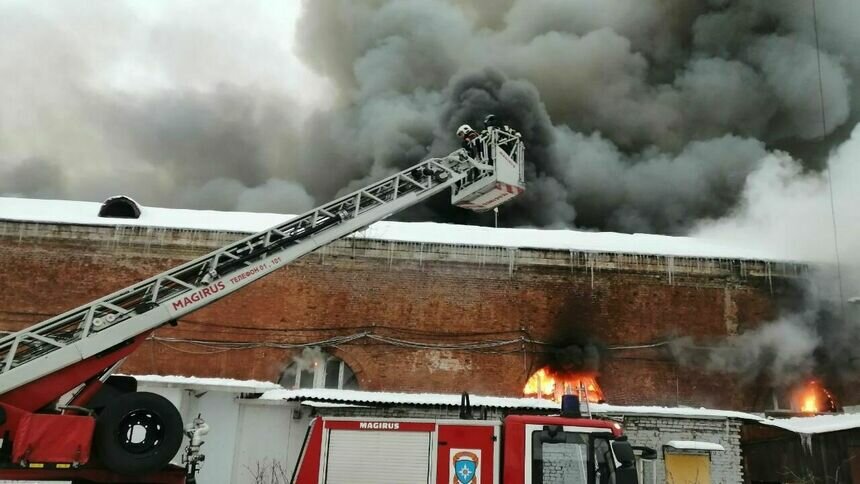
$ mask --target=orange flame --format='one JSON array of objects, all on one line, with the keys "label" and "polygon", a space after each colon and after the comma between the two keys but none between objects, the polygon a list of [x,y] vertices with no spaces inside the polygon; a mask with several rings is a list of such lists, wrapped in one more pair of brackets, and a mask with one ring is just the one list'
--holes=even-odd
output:
[{"label": "orange flame", "polygon": [[801,407],[801,411],[804,412],[813,413],[819,411],[819,408],[816,395],[812,393],[810,393],[803,396],[803,401]]},{"label": "orange flame", "polygon": [[523,395],[530,397],[535,397],[560,402],[563,395],[568,394],[578,395],[583,400],[587,397],[589,402],[596,403],[604,400],[604,395],[594,376],[587,374],[575,374],[562,376],[554,375],[546,368],[542,368],[533,374],[526,383],[523,389]]},{"label": "orange flame", "polygon": [[836,411],[836,405],[832,394],[818,382],[814,380],[811,380],[797,390],[796,389],[793,400],[795,408],[799,408],[802,413],[810,413],[829,412]]}]

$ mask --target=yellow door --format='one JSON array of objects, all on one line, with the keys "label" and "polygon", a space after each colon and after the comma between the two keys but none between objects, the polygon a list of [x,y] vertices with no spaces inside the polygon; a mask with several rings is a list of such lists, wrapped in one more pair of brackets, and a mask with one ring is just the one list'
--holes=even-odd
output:
[{"label": "yellow door", "polygon": [[668,453],[664,455],[666,470],[666,484],[710,484],[710,460],[708,455],[680,454]]}]

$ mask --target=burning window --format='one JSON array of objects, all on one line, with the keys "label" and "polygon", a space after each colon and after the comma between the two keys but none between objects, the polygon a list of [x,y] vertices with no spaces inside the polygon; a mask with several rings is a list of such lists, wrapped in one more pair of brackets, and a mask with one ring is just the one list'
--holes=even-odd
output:
[{"label": "burning window", "polygon": [[341,389],[358,389],[358,384],[354,372],[345,362],[316,348],[307,348],[298,356],[294,357],[293,362],[288,366],[278,383],[287,388],[318,388]]},{"label": "burning window", "polygon": [[835,412],[839,410],[837,402],[831,392],[818,380],[810,380],[795,388],[792,394],[792,410],[807,413],[812,413]]},{"label": "burning window", "polygon": [[604,396],[594,374],[586,373],[575,373],[563,375],[551,372],[546,366],[534,373],[528,380],[523,389],[524,396],[540,398],[560,402],[563,395],[568,394],[574,394],[579,396],[581,401],[588,401],[593,403],[604,402]]}]

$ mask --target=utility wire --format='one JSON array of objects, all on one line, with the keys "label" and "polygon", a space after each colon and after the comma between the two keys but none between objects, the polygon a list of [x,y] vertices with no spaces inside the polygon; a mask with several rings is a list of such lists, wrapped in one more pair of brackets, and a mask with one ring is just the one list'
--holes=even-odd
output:
[{"label": "utility wire", "polygon": [[[829,161],[824,165],[828,180],[828,186],[833,235],[834,235],[834,248],[841,312],[844,319],[846,315],[845,299],[838,238],[838,232],[832,174]],[[821,64],[821,51],[819,41],[819,33],[817,15],[816,0],[812,0],[812,7],[814,34],[817,58],[818,77],[821,119],[822,131],[821,138],[824,139],[827,133],[827,127],[824,97],[823,78]]]},{"label": "utility wire", "polygon": [[[201,354],[219,353],[225,351],[265,348],[282,349],[298,349],[310,347],[333,347],[350,344],[371,345],[380,345],[422,350],[448,350],[506,354],[523,352],[535,354],[542,354],[550,352],[533,347],[546,347],[553,344],[523,336],[515,338],[490,340],[475,340],[459,342],[434,342],[416,341],[375,334],[369,330],[351,334],[304,342],[252,341],[221,340],[150,336],[150,340],[174,350],[188,353]],[[657,348],[669,344],[669,340],[654,343],[638,345],[623,345],[607,347],[608,351],[621,351],[635,349]],[[515,346],[519,348],[524,344],[533,345],[532,349],[501,350],[501,348]],[[186,350],[178,348],[175,344],[185,344],[199,349],[197,350]]]},{"label": "utility wire", "polygon": [[388,330],[394,332],[411,334],[420,336],[437,337],[449,337],[453,338],[469,336],[495,336],[499,335],[525,333],[524,328],[490,331],[454,332],[431,331],[401,326],[395,326],[373,323],[361,325],[328,326],[324,327],[298,327],[294,328],[278,327],[268,327],[245,325],[237,325],[208,321],[201,321],[190,319],[180,319],[179,330],[185,325],[191,325],[204,326],[208,329],[213,327],[233,329],[240,333],[251,331],[274,333],[286,333],[325,332],[351,330]]}]

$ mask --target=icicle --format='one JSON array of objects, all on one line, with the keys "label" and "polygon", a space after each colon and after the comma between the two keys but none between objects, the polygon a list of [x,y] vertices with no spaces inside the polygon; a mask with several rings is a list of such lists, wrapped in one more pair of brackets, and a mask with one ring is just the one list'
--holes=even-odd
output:
[{"label": "icicle", "polygon": [[593,291],[594,287],[594,281],[595,279],[594,268],[595,265],[594,258],[590,256],[593,254],[589,254],[590,277],[591,281],[591,288]]},{"label": "icicle", "polygon": [[812,455],[812,434],[799,433],[802,445],[803,449],[804,448],[808,455]]},{"label": "icicle", "polygon": [[772,275],[771,264],[769,261],[765,262],[766,268],[766,273],[769,285],[770,293],[773,294],[773,284]]},{"label": "icicle", "polygon": [[389,240],[388,245],[388,266],[390,271],[392,267],[393,266],[394,248],[394,242]]},{"label": "icicle", "polygon": [[674,256],[665,256],[665,264],[668,276],[669,284],[672,285],[674,284]]},{"label": "icicle", "polygon": [[114,227],[114,231],[113,238],[109,241],[108,242],[108,247],[110,248],[114,248],[118,246],[119,245],[119,241],[121,228],[120,226],[116,226]]},{"label": "icicle", "polygon": [[150,254],[151,243],[152,239],[152,230],[154,230],[150,227],[147,227],[145,232],[144,253],[146,255]]}]

